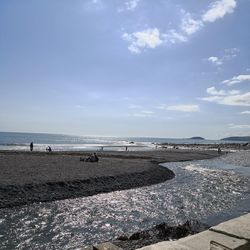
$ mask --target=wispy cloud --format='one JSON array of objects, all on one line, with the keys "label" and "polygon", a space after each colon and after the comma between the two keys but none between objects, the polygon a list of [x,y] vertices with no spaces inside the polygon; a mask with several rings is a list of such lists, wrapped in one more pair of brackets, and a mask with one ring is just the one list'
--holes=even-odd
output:
[{"label": "wispy cloud", "polygon": [[[227,14],[233,13],[236,6],[236,0],[219,0],[214,2],[209,6],[208,10],[203,13],[200,18],[193,18],[191,14],[183,10],[181,11],[183,15],[180,25],[177,29],[171,29],[161,33],[157,27],[131,33],[123,33],[122,38],[130,43],[128,49],[133,53],[139,53],[143,50],[148,48],[153,49],[157,47],[162,44],[174,44],[180,42],[187,42],[190,36],[198,31],[208,23],[216,21],[218,19],[223,18]],[[127,2],[130,9],[134,10],[137,5],[139,1],[133,0]],[[219,58],[214,56],[209,60],[214,63],[220,64]]]},{"label": "wispy cloud", "polygon": [[230,79],[223,81],[222,83],[227,85],[229,86],[240,83],[244,81],[250,81],[250,75],[237,75],[239,76],[235,76]]},{"label": "wispy cloud", "polygon": [[191,35],[199,30],[203,27],[203,22],[200,20],[195,20],[191,15],[191,14],[184,11],[182,11],[184,14],[184,16],[181,21],[180,29],[187,35]]},{"label": "wispy cloud", "polygon": [[138,109],[142,108],[142,106],[134,104],[131,104],[127,107],[130,109]]},{"label": "wispy cloud", "polygon": [[236,95],[240,93],[240,91],[238,90],[232,90],[228,91],[224,90],[218,90],[213,86],[208,88],[207,88],[206,92],[211,95],[219,96],[232,95]]},{"label": "wispy cloud", "polygon": [[140,1],[141,0],[131,0],[126,2],[125,3],[126,9],[129,11],[134,11],[135,10],[137,6]]},{"label": "wispy cloud", "polygon": [[199,18],[196,19],[192,18],[191,14],[184,11],[183,10],[184,16],[181,23],[181,30],[183,31],[189,36],[195,33],[205,26],[205,24],[211,22],[215,22],[217,19],[222,18],[227,14],[229,14],[233,13],[237,5],[235,0],[218,0],[212,3],[211,3],[207,11],[205,11],[203,15]]},{"label": "wispy cloud", "polygon": [[224,54],[220,57],[216,56],[212,56],[207,59],[209,62],[217,66],[219,66],[226,62],[227,61],[228,61],[236,57],[240,50],[237,48],[229,48],[231,49],[226,49],[224,50]]},{"label": "wispy cloud", "polygon": [[135,32],[131,34],[125,33],[123,34],[122,38],[130,43],[130,44],[128,48],[132,53],[139,53],[146,48],[155,48],[162,44],[163,42],[162,38],[160,37],[162,36],[159,30],[160,29],[154,28],[152,29],[147,29],[139,32]]},{"label": "wispy cloud", "polygon": [[153,111],[148,110],[144,110],[136,113],[130,114],[130,116],[139,117],[152,117],[154,113]]},{"label": "wispy cloud", "polygon": [[232,124],[228,124],[229,128],[234,129],[250,129],[250,125],[248,124],[236,124],[230,123]]},{"label": "wispy cloud", "polygon": [[201,100],[215,103],[220,104],[234,106],[250,106],[250,92],[248,92],[241,94],[233,94],[233,91],[230,95],[230,92],[227,92],[227,95],[213,95],[206,97],[199,98],[201,99]]},{"label": "wispy cloud", "polygon": [[223,64],[222,60],[215,56],[212,56],[208,58],[208,61],[212,63],[213,64],[218,65],[222,65]]},{"label": "wispy cloud", "polygon": [[[219,89],[219,90],[214,86],[207,88],[206,91],[209,96],[198,98],[201,100],[215,103],[224,105],[235,106],[250,106],[250,92],[245,92],[243,93],[242,91],[233,89],[234,90],[229,90],[225,89],[225,87],[228,88],[232,85],[245,81],[250,81],[250,75],[237,75],[239,76],[235,76],[230,79],[222,81],[221,83],[224,84],[224,88],[224,89]],[[248,114],[248,111],[244,111],[240,113],[243,114]]]},{"label": "wispy cloud", "polygon": [[144,114],[149,114],[151,115],[155,112],[147,110],[146,110],[142,110],[144,111],[140,111]]},{"label": "wispy cloud", "polygon": [[76,107],[74,108],[79,109],[84,109],[86,107],[78,104],[74,106]]},{"label": "wispy cloud", "polygon": [[156,107],[156,109],[158,109],[162,110],[166,109],[168,105],[164,104],[162,104]]},{"label": "wispy cloud", "polygon": [[91,12],[94,11],[94,12],[97,11],[101,11],[105,8],[105,4],[104,4],[103,0],[89,0],[84,2],[85,9]]},{"label": "wispy cloud", "polygon": [[199,109],[199,105],[189,104],[187,105],[179,105],[165,106],[165,109],[168,110],[172,111],[185,112],[197,112],[201,109]]},{"label": "wispy cloud", "polygon": [[188,40],[187,36],[182,34],[178,32],[174,29],[169,30],[166,34],[162,34],[162,36],[164,39],[164,43],[173,44],[180,42],[187,42]]},{"label": "wispy cloud", "polygon": [[237,56],[237,55],[240,51],[240,49],[238,48],[228,48],[230,49],[225,49],[224,52],[225,53],[223,57],[223,60],[229,60]]},{"label": "wispy cloud", "polygon": [[241,113],[239,114],[246,115],[244,114],[249,115],[250,115],[250,111],[248,110],[246,111],[239,112]]},{"label": "wispy cloud", "polygon": [[103,97],[103,93],[91,91],[92,92],[87,92],[87,96],[92,99],[99,99]]}]

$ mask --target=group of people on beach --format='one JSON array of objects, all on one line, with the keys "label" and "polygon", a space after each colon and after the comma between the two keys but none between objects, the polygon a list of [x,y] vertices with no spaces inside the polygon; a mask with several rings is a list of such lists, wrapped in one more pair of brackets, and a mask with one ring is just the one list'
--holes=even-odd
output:
[{"label": "group of people on beach", "polygon": [[[46,152],[52,152],[52,148],[49,146],[46,147]],[[32,153],[33,149],[34,146],[32,141],[30,144],[30,150]]]},{"label": "group of people on beach", "polygon": [[98,162],[99,160],[99,158],[96,153],[94,153],[90,155],[86,158],[87,159],[80,157],[80,161],[89,162]]},{"label": "group of people on beach", "polygon": [[52,150],[50,146],[47,146],[46,148],[46,152],[52,152]]}]

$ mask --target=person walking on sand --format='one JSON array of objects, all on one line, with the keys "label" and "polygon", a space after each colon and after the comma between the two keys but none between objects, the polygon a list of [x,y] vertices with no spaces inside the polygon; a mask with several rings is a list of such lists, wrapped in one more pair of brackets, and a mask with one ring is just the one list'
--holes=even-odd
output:
[{"label": "person walking on sand", "polygon": [[31,142],[30,145],[30,150],[32,153],[33,149],[33,142]]}]

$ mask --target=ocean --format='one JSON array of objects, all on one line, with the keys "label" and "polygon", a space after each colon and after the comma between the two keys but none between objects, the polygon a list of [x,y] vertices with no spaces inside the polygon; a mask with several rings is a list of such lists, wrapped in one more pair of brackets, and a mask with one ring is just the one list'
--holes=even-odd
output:
[{"label": "ocean", "polygon": [[179,139],[163,138],[137,137],[108,137],[86,136],[77,136],[57,134],[35,133],[26,133],[4,132],[0,132],[0,150],[16,150],[29,151],[30,142],[34,142],[34,151],[45,151],[46,147],[49,146],[51,147],[53,151],[98,151],[103,147],[104,150],[116,150],[114,151],[123,150],[127,146],[131,150],[149,150],[155,148],[155,144],[160,143],[183,144],[211,144],[230,143],[233,141],[205,140]]}]

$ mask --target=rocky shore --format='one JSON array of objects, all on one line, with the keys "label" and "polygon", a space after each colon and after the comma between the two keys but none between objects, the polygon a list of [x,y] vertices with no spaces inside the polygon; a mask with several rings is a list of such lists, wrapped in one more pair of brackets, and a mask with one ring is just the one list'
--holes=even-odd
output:
[{"label": "rocky shore", "polygon": [[160,183],[170,179],[174,177],[174,173],[170,170],[164,167],[159,166],[159,162],[182,161],[213,158],[219,154],[215,151],[193,151],[183,150],[179,151],[173,150],[160,150],[156,151],[130,152],[104,152],[99,154],[100,161],[95,163],[85,162],[80,161],[80,157],[86,157],[88,152],[54,152],[50,153],[36,152],[26,152],[0,151],[0,208],[12,207],[37,202],[41,202],[72,198],[95,195],[95,194],[133,188]]},{"label": "rocky shore", "polygon": [[181,238],[196,234],[203,231],[208,229],[209,227],[208,225],[201,223],[197,221],[190,220],[181,225],[169,225],[165,222],[158,224],[147,230],[141,231],[136,232],[131,235],[123,235],[109,242],[101,243],[97,245],[83,247],[82,250],[100,250],[104,249],[121,250],[129,250],[136,249],[158,243],[164,241],[175,241]]},{"label": "rocky shore", "polygon": [[129,236],[125,235],[117,238],[117,239],[111,242],[124,250],[129,250],[133,249],[142,248],[141,247],[153,244],[163,241],[176,240],[187,236],[195,234],[205,230],[209,228],[209,225],[202,224],[197,221],[188,221],[182,225],[172,226],[166,223],[162,223],[155,226],[147,230],[143,231],[139,231]]}]

